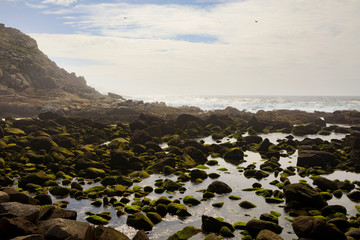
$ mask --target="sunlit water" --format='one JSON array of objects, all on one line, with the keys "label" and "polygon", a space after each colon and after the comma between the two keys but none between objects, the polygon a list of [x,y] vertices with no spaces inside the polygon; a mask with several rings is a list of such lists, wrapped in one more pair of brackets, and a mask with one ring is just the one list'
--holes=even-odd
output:
[{"label": "sunlit water", "polygon": [[198,107],[204,110],[224,109],[229,106],[236,108],[239,110],[246,110],[250,112],[256,112],[259,110],[264,110],[266,111],[279,109],[298,110],[309,112],[319,111],[332,112],[339,110],[355,110],[360,111],[360,96],[173,96],[155,96],[147,95],[145,96],[124,96],[129,99],[142,100],[145,102],[164,102],[166,105],[175,107],[188,106],[193,106]]},{"label": "sunlit water", "polygon": [[[192,216],[180,220],[177,216],[168,215],[158,224],[154,225],[153,230],[147,234],[153,240],[159,240],[166,239],[171,235],[189,225],[199,228],[201,228],[201,215],[206,215],[216,217],[222,217],[226,221],[232,224],[239,221],[246,222],[254,218],[258,218],[263,213],[269,213],[273,210],[282,214],[279,218],[279,223],[284,229],[281,235],[284,239],[292,239],[297,237],[292,231],[291,223],[283,217],[289,217],[283,210],[284,204],[270,204],[266,203],[264,198],[255,194],[255,192],[241,191],[245,188],[251,188],[253,183],[257,182],[261,183],[263,188],[276,190],[278,187],[268,184],[274,180],[280,180],[280,176],[275,177],[272,172],[268,178],[259,181],[254,178],[246,178],[235,165],[226,162],[221,158],[213,158],[209,157],[208,159],[215,159],[220,163],[216,166],[208,166],[207,173],[217,173],[221,176],[217,179],[228,184],[233,190],[231,194],[241,197],[241,200],[231,200],[228,198],[229,194],[219,195],[211,199],[204,201],[198,206],[187,207]],[[85,212],[90,211],[96,213],[110,210],[112,218],[110,222],[107,226],[113,227],[122,232],[131,238],[136,234],[137,230],[126,225],[127,215],[117,217],[115,209],[111,206],[107,207],[95,207],[89,204],[93,201],[87,199],[78,201],[69,197],[61,200],[67,200],[71,202],[67,208],[78,211],[78,220],[85,221],[86,216]],[[157,199],[161,196],[165,196],[171,199],[181,199],[187,195],[191,195],[200,200],[202,199],[202,192],[196,191],[205,189],[213,180],[208,178],[201,183],[185,182],[185,186],[187,190],[184,194],[177,193],[169,193],[157,194],[153,192],[146,196],[152,200]],[[349,216],[354,216],[356,213],[355,204],[349,200],[345,194],[339,199],[334,198],[328,201],[329,204],[340,204],[347,208]],[[343,180],[347,179],[353,181],[359,179],[359,174],[341,171],[335,171],[334,173],[324,176],[332,180],[336,179]],[[151,186],[155,188],[154,184],[156,179],[170,179],[176,182],[177,176],[173,175],[169,176],[165,176],[161,174],[153,174],[148,178],[134,185],[145,186]],[[255,164],[257,170],[263,161],[260,155],[254,152],[246,151],[245,158],[246,162],[239,165],[244,167],[251,163]],[[289,166],[296,166],[297,156],[297,151],[292,156],[287,158],[281,157],[279,161],[283,169]],[[264,138],[268,138],[271,142],[276,143],[276,139],[282,139],[288,134],[278,133],[260,135]],[[245,200],[252,202],[258,207],[251,209],[244,209],[239,206],[239,202]],[[302,177],[295,175],[288,178],[293,183],[297,183],[300,179],[305,180],[311,185],[313,181],[307,177]],[[321,136],[324,140],[334,138],[340,139],[344,137],[344,134],[334,134],[330,136]],[[199,240],[205,238],[204,234],[200,233],[190,239],[192,240]],[[210,136],[199,140],[203,140],[207,144],[215,143]],[[220,208],[213,207],[212,204],[217,202],[224,202],[224,206]],[[96,183],[94,184],[85,184],[84,189],[100,184]],[[235,141],[235,138],[224,138],[222,142],[231,141]],[[235,230],[235,237],[240,238],[240,230]],[[226,168],[226,171],[219,170],[219,168]],[[297,137],[299,141],[305,137]],[[133,199],[133,194],[127,198]]]}]

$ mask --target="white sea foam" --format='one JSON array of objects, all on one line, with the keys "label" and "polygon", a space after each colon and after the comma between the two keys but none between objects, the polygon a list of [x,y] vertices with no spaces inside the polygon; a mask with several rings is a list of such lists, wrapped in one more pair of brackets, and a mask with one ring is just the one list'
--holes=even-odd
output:
[{"label": "white sea foam", "polygon": [[256,112],[259,110],[273,110],[277,109],[300,110],[308,112],[320,111],[329,112],[333,112],[337,110],[355,110],[360,111],[360,96],[128,96],[127,99],[141,100],[148,102],[165,102],[167,106],[179,107],[184,106],[195,106],[205,110],[223,109],[229,106],[236,108],[239,110],[245,110],[249,112]]}]

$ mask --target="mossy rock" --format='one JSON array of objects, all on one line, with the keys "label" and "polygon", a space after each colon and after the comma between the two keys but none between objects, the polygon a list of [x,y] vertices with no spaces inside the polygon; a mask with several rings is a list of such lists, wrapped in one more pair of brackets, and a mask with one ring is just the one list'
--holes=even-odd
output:
[{"label": "mossy rock", "polygon": [[257,207],[256,205],[248,201],[243,201],[239,203],[239,205],[240,207],[248,209]]},{"label": "mossy rock", "polygon": [[246,222],[235,222],[233,226],[235,230],[236,229],[241,230],[245,230],[246,228]]},{"label": "mossy rock", "polygon": [[127,225],[128,225],[140,230],[151,231],[153,227],[154,224],[153,223],[148,217],[143,214],[139,212],[132,215],[129,215],[127,219]]},{"label": "mossy rock", "polygon": [[139,212],[141,211],[141,207],[136,205],[127,205],[124,207],[124,211],[131,214],[134,213]]},{"label": "mossy rock", "polygon": [[265,200],[267,203],[282,203],[285,201],[283,199],[279,198],[266,197]]},{"label": "mossy rock", "polygon": [[100,207],[102,205],[102,201],[100,200],[96,200],[94,201],[90,204],[96,207]]},{"label": "mossy rock", "polygon": [[205,170],[210,168],[204,165],[200,164],[196,166],[196,168]]},{"label": "mossy rock", "polygon": [[26,134],[23,130],[16,128],[9,128],[11,127],[7,128],[6,127],[5,131],[7,135],[12,135],[25,136]]},{"label": "mossy rock", "polygon": [[76,189],[80,191],[83,191],[83,187],[78,183],[76,182],[72,182],[71,184],[71,188],[74,189]]},{"label": "mossy rock", "polygon": [[118,184],[123,185],[129,187],[133,185],[133,182],[129,177],[125,176],[119,176],[118,178],[117,176],[117,180],[116,178]]},{"label": "mossy rock", "polygon": [[162,220],[162,219],[161,215],[156,212],[147,212],[146,215],[154,224],[157,224],[161,222]]},{"label": "mossy rock", "polygon": [[193,197],[193,196],[188,195],[184,197],[183,200],[184,204],[189,205],[193,205],[193,206],[197,205],[201,203],[201,201]]},{"label": "mossy rock", "polygon": [[86,194],[88,194],[92,192],[99,192],[105,190],[105,188],[106,187],[102,186],[98,185],[100,186],[95,186],[88,189],[83,192]]},{"label": "mossy rock", "polygon": [[174,215],[178,214],[177,213],[180,209],[185,210],[187,210],[186,206],[182,204],[178,203],[170,203],[167,205],[167,209],[170,214]]},{"label": "mossy rock", "polygon": [[241,198],[241,197],[234,195],[229,195],[229,197],[228,198],[232,200],[240,200]]},{"label": "mossy rock", "polygon": [[213,192],[205,191],[203,195],[203,198],[206,199],[212,198],[216,196],[215,195]]},{"label": "mossy rock", "polygon": [[112,217],[110,216],[111,212],[107,211],[106,212],[102,212],[97,214],[96,215],[101,217],[107,220],[111,220]]},{"label": "mossy rock", "polygon": [[172,201],[166,197],[164,196],[160,197],[159,199],[157,199],[155,203],[156,205],[161,204],[167,205],[171,203]]},{"label": "mossy rock", "polygon": [[229,228],[225,226],[222,226],[219,233],[220,233],[220,235],[227,238],[231,238],[235,236]]},{"label": "mossy rock", "polygon": [[186,240],[194,236],[200,232],[201,232],[201,230],[196,228],[192,226],[186,226],[181,230],[175,233],[168,238],[168,240]]},{"label": "mossy rock", "polygon": [[59,186],[52,186],[49,190],[50,193],[55,196],[65,196],[69,194],[70,190],[68,188]]},{"label": "mossy rock", "polygon": [[220,202],[216,203],[213,203],[212,206],[218,208],[219,208],[223,207],[224,203],[225,202]]},{"label": "mossy rock", "polygon": [[212,166],[218,165],[218,161],[216,160],[208,160],[206,163],[207,165]]},{"label": "mossy rock", "polygon": [[220,177],[220,175],[216,173],[210,173],[208,174],[209,178],[214,179],[216,179]]},{"label": "mossy rock", "polygon": [[88,222],[89,222],[96,225],[107,225],[109,222],[110,221],[106,219],[97,215],[91,215],[85,218]]},{"label": "mossy rock", "polygon": [[109,176],[105,177],[99,182],[104,186],[116,185],[117,183],[116,177],[112,176]]},{"label": "mossy rock", "polygon": [[170,175],[175,173],[176,171],[173,167],[169,166],[164,166],[163,169],[163,173],[166,175]]},{"label": "mossy rock", "polygon": [[79,173],[79,175],[86,178],[90,178],[95,179],[93,178],[101,177],[101,178],[105,177],[106,173],[103,169],[101,169],[93,167],[89,167],[84,170],[81,170]]},{"label": "mossy rock", "polygon": [[44,183],[50,180],[55,180],[56,178],[54,175],[50,174],[46,174],[45,172],[41,171],[40,171],[36,173],[29,174],[21,178],[19,182],[19,187],[23,187],[27,185],[25,184],[32,183],[37,184],[43,186]]}]

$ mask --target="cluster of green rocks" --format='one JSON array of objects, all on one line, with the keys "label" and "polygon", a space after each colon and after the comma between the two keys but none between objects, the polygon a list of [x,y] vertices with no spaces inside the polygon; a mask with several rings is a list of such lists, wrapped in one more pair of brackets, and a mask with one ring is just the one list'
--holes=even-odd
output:
[{"label": "cluster of green rocks", "polygon": [[[258,183],[243,191],[253,192],[257,195],[264,197],[264,203],[273,204],[284,204],[285,209],[293,219],[293,229],[298,236],[317,239],[324,232],[315,230],[313,235],[299,226],[312,221],[314,226],[324,226],[339,235],[339,239],[344,239],[345,233],[349,236],[353,236],[351,232],[359,228],[359,215],[348,218],[346,210],[335,207],[327,206],[327,201],[334,197],[341,197],[344,192],[353,201],[360,201],[359,182],[339,181],[332,181],[318,175],[334,172],[335,169],[360,172],[360,139],[359,128],[326,127],[325,121],[320,119],[308,124],[294,125],[290,122],[266,121],[253,117],[246,119],[221,115],[211,115],[204,119],[188,114],[179,115],[176,119],[163,119],[157,116],[141,114],[138,118],[127,124],[108,125],[84,119],[66,117],[48,112],[40,114],[37,119],[16,119],[7,118],[0,122],[0,183],[2,190],[17,185],[17,190],[31,195],[42,206],[52,205],[65,208],[67,202],[52,203],[48,193],[56,197],[64,197],[69,196],[77,200],[90,199],[93,206],[107,206],[115,209],[118,217],[126,214],[128,225],[140,230],[150,231],[168,215],[176,215],[181,219],[191,216],[190,208],[216,196],[216,194],[228,194],[232,192],[231,186],[223,182],[216,180],[220,175],[216,173],[206,173],[207,166],[217,165],[217,160],[208,160],[209,157],[222,157],[225,161],[238,166],[239,173],[250,179],[261,180],[272,174],[281,178],[270,183],[278,190],[265,189]],[[225,237],[234,237],[234,229],[242,229],[243,239],[282,239],[279,235],[282,230],[277,221],[278,214],[264,213],[258,218],[245,223],[228,224],[221,219],[202,215],[202,230],[188,226],[168,239],[186,239],[199,232],[210,233],[205,239],[216,239],[220,236]],[[200,200],[186,194],[185,182],[201,183],[208,178],[213,179],[212,183],[202,190],[204,196]],[[325,136],[331,132],[349,133],[345,139],[325,141],[319,138],[313,139],[295,140],[291,134],[303,135],[317,133]],[[110,212],[87,212],[86,221],[96,225],[107,225],[111,220]],[[178,180],[162,179],[155,181],[154,186],[141,186],[137,184],[154,173],[160,173],[165,176],[176,175]],[[299,150],[298,165],[282,169],[279,159],[293,154]],[[282,132],[290,135],[274,144],[258,135],[258,133]],[[263,160],[257,170],[256,164],[246,164],[244,151],[258,152]],[[313,177],[315,189],[305,183],[291,183],[288,176],[296,175]],[[254,208],[256,205],[235,195],[229,195],[230,200],[239,201],[240,208]],[[175,192],[184,193],[183,199],[170,199],[160,195],[165,192]],[[205,144],[194,139],[211,135],[217,143]],[[223,143],[219,140],[228,135],[236,141]],[[160,197],[152,200],[146,196],[154,191]],[[94,187],[84,190],[85,183],[98,183]],[[221,208],[223,203],[213,203],[214,207]]]}]

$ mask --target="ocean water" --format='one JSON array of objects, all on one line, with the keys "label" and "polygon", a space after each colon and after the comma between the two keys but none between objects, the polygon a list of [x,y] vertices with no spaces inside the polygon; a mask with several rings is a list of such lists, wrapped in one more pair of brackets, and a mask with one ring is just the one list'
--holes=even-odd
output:
[{"label": "ocean water", "polygon": [[259,110],[266,110],[266,111],[279,109],[298,110],[309,112],[319,111],[328,112],[333,112],[337,110],[355,110],[360,111],[360,96],[128,96],[127,99],[142,100],[145,102],[164,102],[168,106],[178,107],[185,106],[193,106],[198,107],[204,110],[208,110],[223,109],[229,106],[236,108],[239,110],[245,110],[249,112],[256,112]]}]

